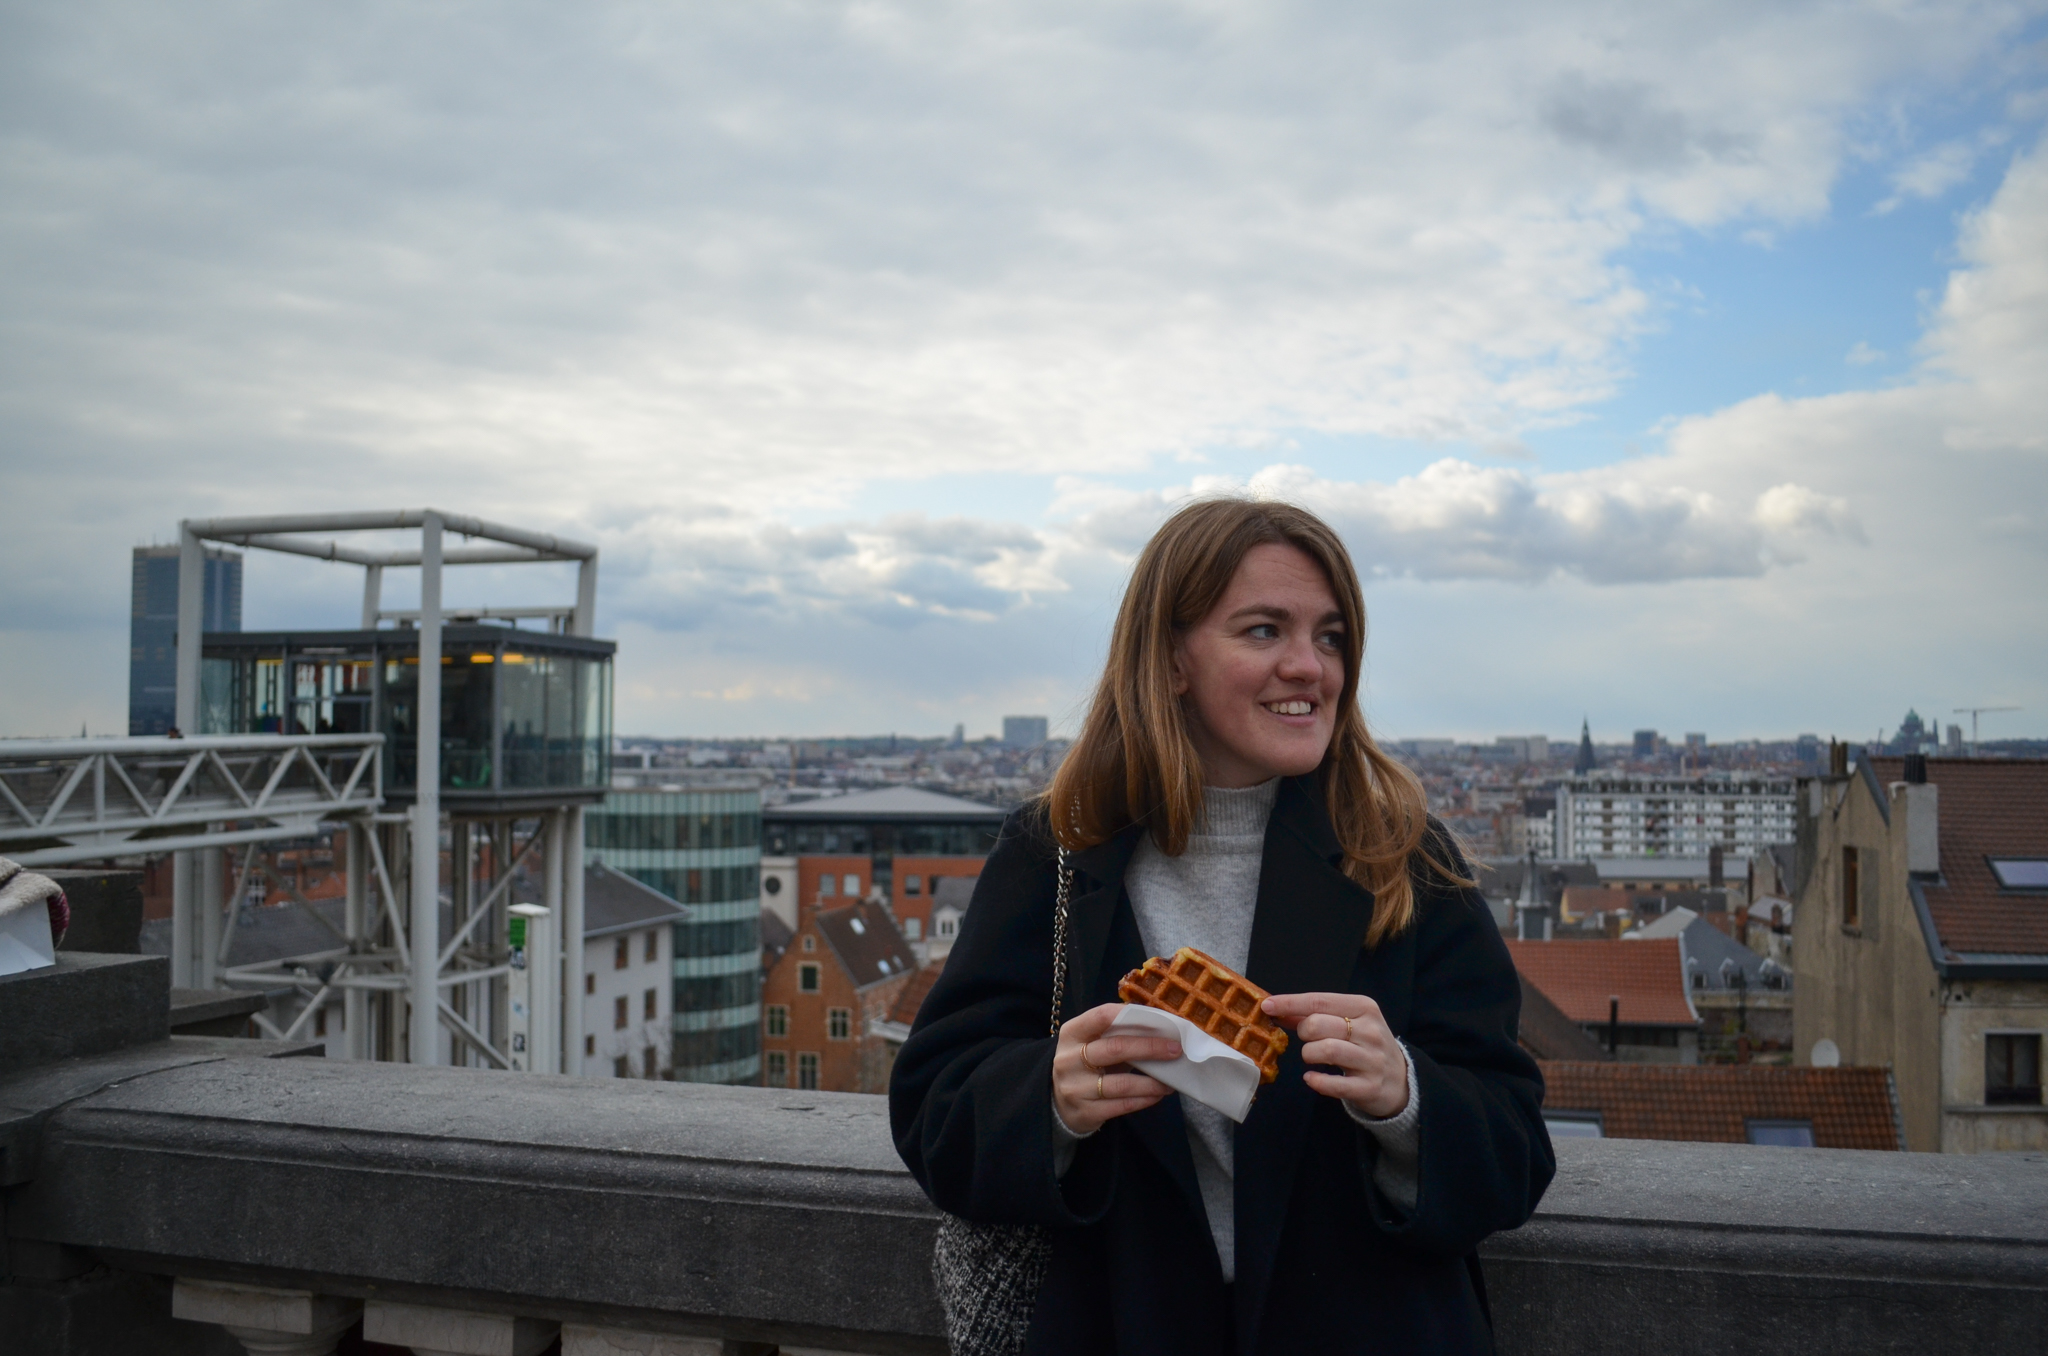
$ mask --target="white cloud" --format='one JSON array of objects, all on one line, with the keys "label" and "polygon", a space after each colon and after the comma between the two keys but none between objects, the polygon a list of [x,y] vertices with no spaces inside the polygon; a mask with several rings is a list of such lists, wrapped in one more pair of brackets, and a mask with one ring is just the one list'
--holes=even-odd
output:
[{"label": "white cloud", "polygon": [[[1784,231],[1824,214],[1851,120],[1900,89],[1952,88],[2026,22],[2026,6],[1560,6],[1392,12],[1348,5],[1100,4],[973,7],[388,5],[286,10],[129,7],[11,13],[0,56],[0,468],[16,530],[0,537],[0,623],[26,639],[95,627],[119,665],[126,547],[203,513],[426,502],[597,536],[606,550],[604,607],[674,678],[620,680],[680,726],[697,691],[731,708],[846,710],[912,637],[920,661],[893,694],[912,705],[1060,690],[1085,663],[1066,654],[1165,501],[1155,487],[1221,450],[1279,448],[1298,430],[1441,445],[1438,464],[1405,477],[1355,458],[1274,453],[1260,484],[1292,484],[1340,517],[1385,587],[1594,587],[1615,582],[1808,579],[1872,554],[1902,510],[1943,505],[1895,469],[1910,438],[2007,457],[2044,315],[2016,198],[1979,218],[1928,348],[1932,376],[1995,401],[1922,391],[1826,406],[1759,401],[1673,430],[1669,456],[1567,475],[1502,464],[1527,433],[1575,421],[1627,381],[1630,345],[1665,309],[1615,259],[1658,231]],[[1059,502],[1043,521],[1002,502],[900,516],[874,488],[999,470],[1060,479]],[[75,727],[56,679],[5,713],[18,728]]]}]

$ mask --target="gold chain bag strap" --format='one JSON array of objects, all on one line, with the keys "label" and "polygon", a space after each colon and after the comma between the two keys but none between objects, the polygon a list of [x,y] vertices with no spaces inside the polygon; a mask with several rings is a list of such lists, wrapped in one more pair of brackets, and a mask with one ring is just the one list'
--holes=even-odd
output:
[{"label": "gold chain bag strap", "polygon": [[[1015,1356],[1021,1352],[1051,1254],[1050,1238],[1041,1226],[979,1224],[942,1212],[933,1254],[933,1272],[953,1356]],[[1068,915],[1072,876],[1065,847],[1058,850],[1053,940],[1053,980],[1049,1032],[1056,1042],[1059,1035],[1067,965]]]}]

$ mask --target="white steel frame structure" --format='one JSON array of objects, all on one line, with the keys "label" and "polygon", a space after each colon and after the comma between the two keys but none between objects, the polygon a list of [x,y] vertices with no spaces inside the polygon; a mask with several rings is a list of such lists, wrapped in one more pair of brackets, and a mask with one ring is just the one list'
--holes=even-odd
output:
[{"label": "white steel frame structure", "polygon": [[[559,937],[554,951],[578,991],[583,967],[583,806],[568,803],[523,813],[541,826],[515,849],[511,819],[451,823],[453,930],[445,939],[440,930],[441,690],[424,676],[441,671],[444,569],[450,565],[573,562],[579,567],[574,605],[460,610],[455,618],[547,618],[570,635],[592,635],[599,552],[591,545],[433,509],[193,520],[181,521],[175,720],[182,731],[195,730],[200,712],[204,549],[208,542],[289,553],[364,567],[361,628],[373,631],[381,618],[415,625],[421,677],[417,692],[416,801],[408,814],[357,813],[347,820],[347,901],[335,947],[273,963],[222,970],[227,942],[196,948],[174,975],[174,984],[296,985],[309,1000],[283,1035],[293,1035],[336,987],[342,990],[348,1054],[356,1058],[395,1057],[396,1006],[383,1006],[383,1039],[371,1041],[370,1007],[381,995],[408,1005],[404,1056],[415,1064],[441,1063],[443,1028],[495,1068],[511,1067],[489,1033],[506,1031],[503,937],[491,935],[485,920],[502,918],[515,873],[542,849],[544,895]],[[202,919],[204,900],[220,901],[218,851],[180,850],[174,875],[174,934],[212,938]],[[407,567],[421,570],[421,606],[410,612],[385,611],[380,604],[384,570]],[[561,1055],[553,1067],[570,1067],[583,1042],[581,1002],[561,1001]],[[342,544],[332,534],[418,530],[417,547],[377,549]],[[492,881],[478,893],[479,829],[491,847]],[[449,546],[449,532],[485,544]]]}]

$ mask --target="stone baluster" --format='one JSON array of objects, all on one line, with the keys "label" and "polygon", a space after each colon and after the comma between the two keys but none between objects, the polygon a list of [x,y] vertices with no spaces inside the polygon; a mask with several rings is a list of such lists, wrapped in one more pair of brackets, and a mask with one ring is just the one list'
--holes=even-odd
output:
[{"label": "stone baluster", "polygon": [[409,1347],[418,1356],[535,1356],[554,1341],[560,1326],[552,1321],[508,1315],[372,1300],[364,1308],[364,1340]]},{"label": "stone baluster", "polygon": [[176,1319],[217,1324],[224,1328],[254,1356],[329,1356],[362,1309],[360,1300],[308,1292],[178,1278],[173,1288],[172,1313]]}]

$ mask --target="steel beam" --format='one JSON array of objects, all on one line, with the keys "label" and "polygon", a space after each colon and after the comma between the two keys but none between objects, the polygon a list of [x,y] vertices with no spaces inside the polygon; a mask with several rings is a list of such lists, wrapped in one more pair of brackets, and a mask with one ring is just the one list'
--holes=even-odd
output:
[{"label": "steel beam", "polygon": [[439,515],[429,512],[421,522],[422,563],[421,616],[418,631],[419,669],[416,693],[416,766],[410,908],[412,970],[409,1054],[412,1063],[423,1065],[438,1064],[441,1044],[436,961],[439,955],[439,825],[442,616],[442,563],[443,527]]}]

